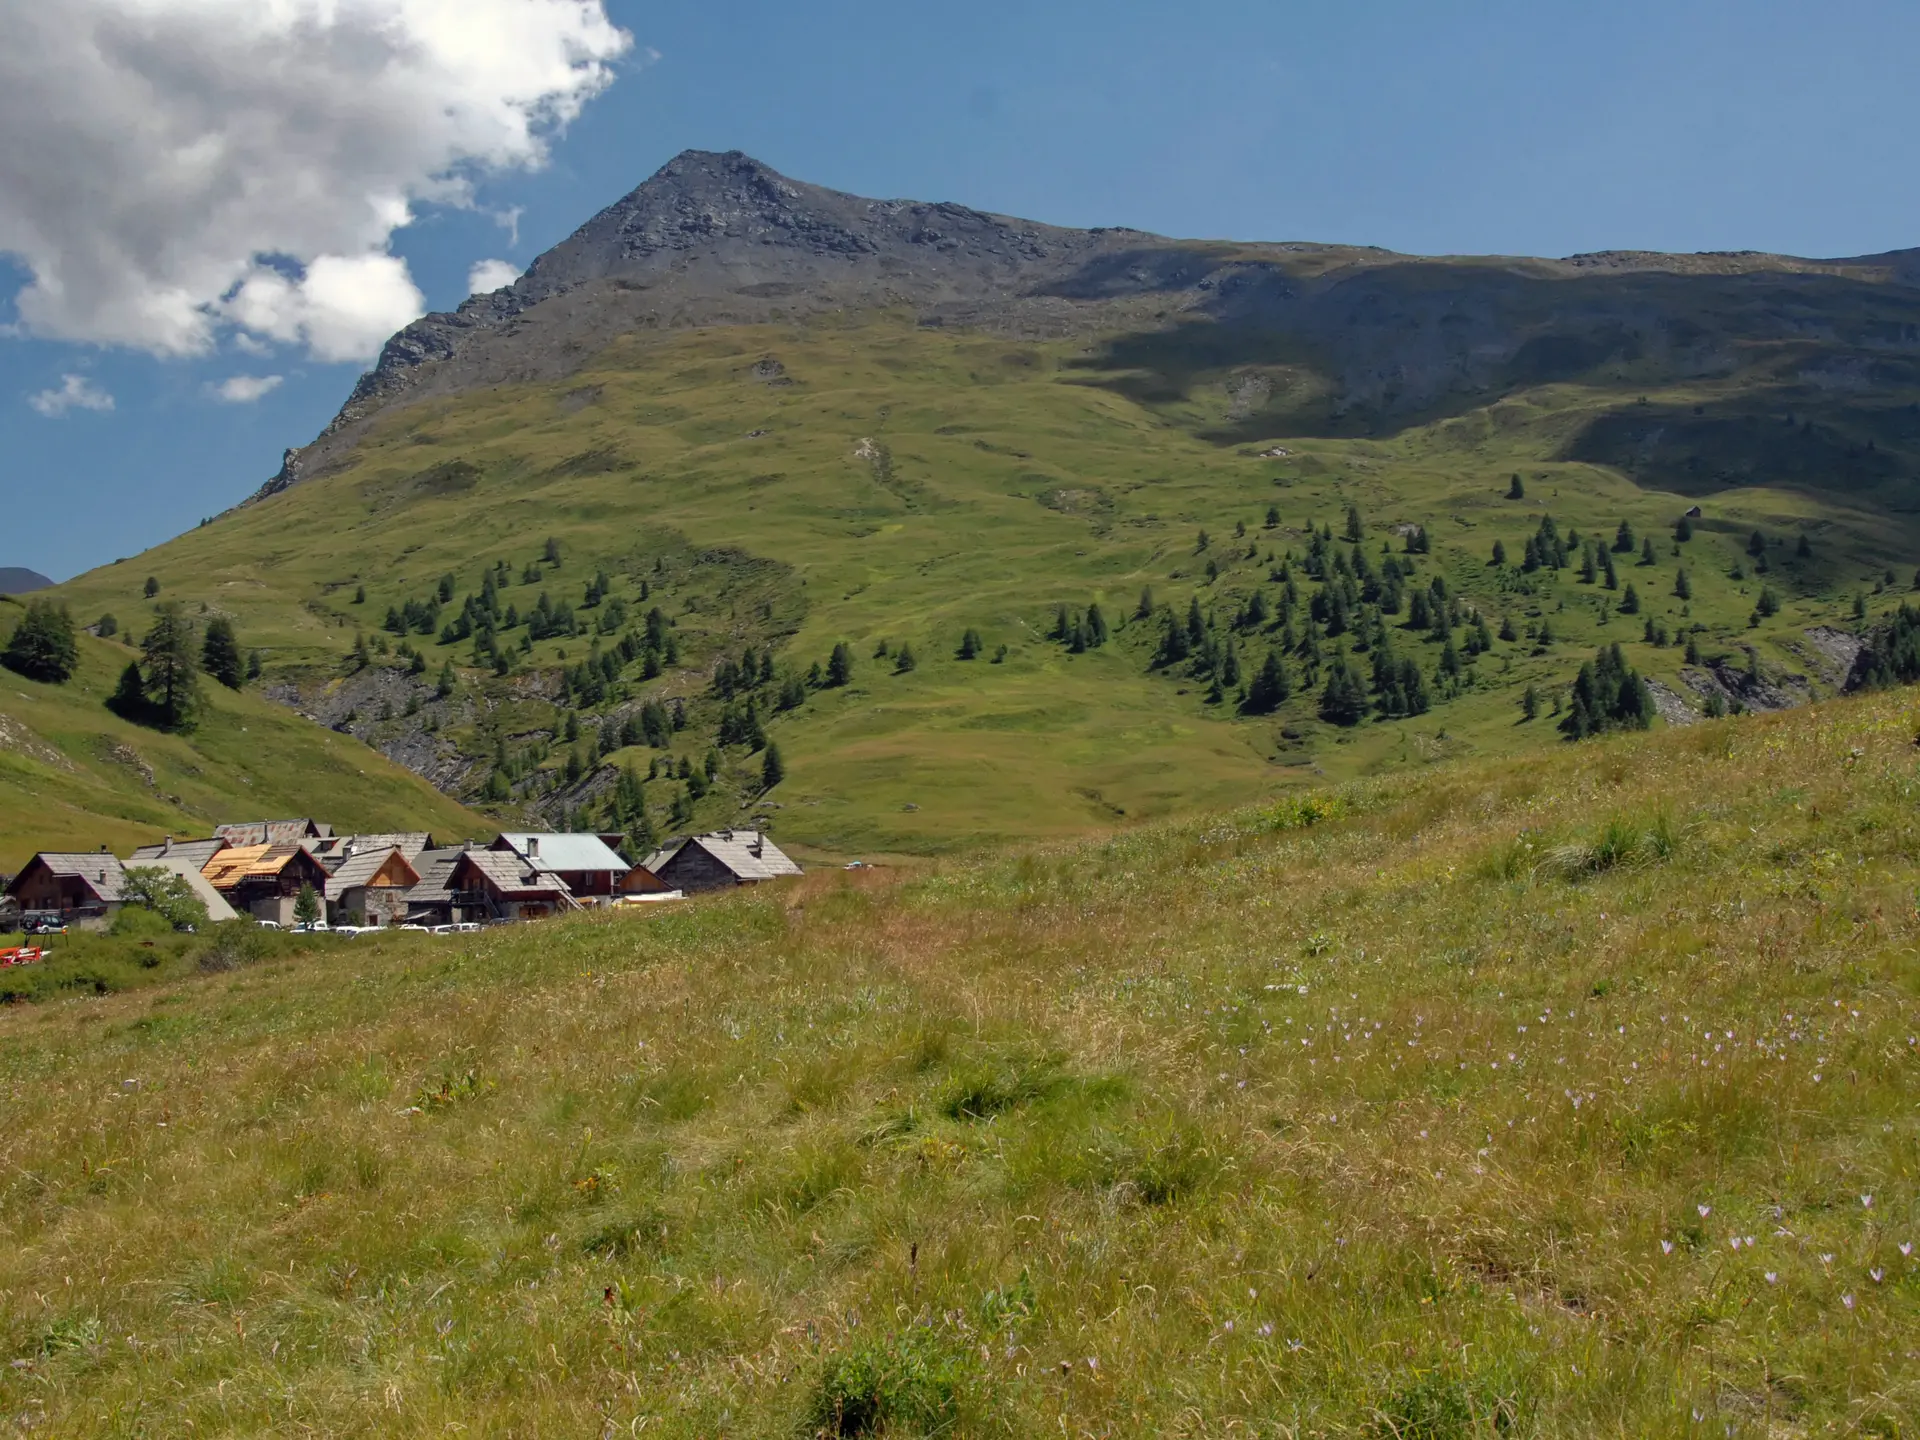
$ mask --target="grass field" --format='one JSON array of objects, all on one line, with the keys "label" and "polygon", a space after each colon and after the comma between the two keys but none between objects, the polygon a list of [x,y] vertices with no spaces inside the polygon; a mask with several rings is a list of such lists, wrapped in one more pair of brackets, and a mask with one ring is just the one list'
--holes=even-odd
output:
[{"label": "grass field", "polygon": [[[252,693],[206,685],[208,705],[200,726],[188,735],[167,734],[123,721],[104,706],[135,650],[83,635],[79,672],[65,685],[40,684],[0,669],[0,871],[11,873],[38,850],[94,851],[104,845],[117,855],[170,834],[204,835],[221,822],[312,814],[347,830],[429,829],[454,838],[487,834],[489,822],[348,736],[333,734]],[[0,633],[8,633],[22,612],[18,603],[0,601]]]},{"label": "grass field", "polygon": [[461,937],[387,936],[113,994],[1,1009],[0,1412],[43,1434],[1250,1435],[1909,1435],[1920,1420],[1920,1130],[1915,703],[1904,691],[1510,758],[1472,759],[1297,791],[1272,804],[904,872],[821,872],[792,884],[655,911]]},{"label": "grass field", "polygon": [[[1275,458],[1239,408],[1251,367],[1177,349],[1035,343],[924,329],[884,314],[800,328],[728,327],[622,340],[563,383],[501,387],[388,411],[342,472],[310,481],[59,589],[80,617],[144,614],[141,585],[230,614],[276,675],[334,687],[356,634],[377,637],[387,609],[429,596],[443,574],[470,595],[490,564],[508,562],[502,601],[529,611],[540,593],[576,605],[599,568],[635,614],[660,603],[681,634],[681,666],[648,683],[626,673],[627,705],[653,696],[699,698],[718,654],[771,645],[784,673],[800,673],[845,639],[859,656],[853,681],[771,721],[790,779],[764,801],[756,795],[757,758],[730,751],[721,786],[695,809],[701,825],[761,813],[782,839],[833,853],[941,853],[961,844],[1090,833],[1127,821],[1256,800],[1310,780],[1384,773],[1452,756],[1510,754],[1552,740],[1551,723],[1517,724],[1520,692],[1563,688],[1599,641],[1622,641],[1634,666],[1683,692],[1681,630],[1698,624],[1705,652],[1829,685],[1803,634],[1812,622],[1851,625],[1855,594],[1909,588],[1920,535],[1896,490],[1795,470],[1767,485],[1714,480],[1726,406],[1807,405],[1824,416],[1819,454],[1897,442],[1894,394],[1840,404],[1809,383],[1802,394],[1742,369],[1680,384],[1636,370],[1526,388],[1379,439],[1287,439]],[[1305,549],[1309,524],[1341,530],[1350,504],[1362,513],[1368,550],[1405,551],[1397,526],[1425,526],[1433,553],[1413,559],[1420,586],[1439,576],[1494,623],[1552,627],[1553,646],[1501,641],[1473,666],[1474,685],[1423,717],[1342,731],[1320,725],[1303,690],[1276,716],[1251,721],[1204,700],[1207,684],[1148,671],[1159,620],[1128,624],[1143,587],[1182,613],[1191,597],[1226,617],[1255,589],[1276,593],[1268,557]],[[541,640],[500,681],[473,667],[469,646],[426,638],[427,682],[451,659],[482,706],[441,733],[475,762],[458,789],[472,803],[501,748],[541,746],[544,769],[517,782],[514,803],[553,797],[564,756],[552,677],[587,654],[587,638]],[[1566,457],[1599,418],[1627,410],[1705,427],[1669,489]],[[1550,512],[1561,530],[1610,540],[1623,519],[1657,547],[1652,563],[1619,556],[1620,593],[1581,583],[1575,569],[1520,576],[1523,541]],[[1119,629],[1108,648],[1077,656],[1046,637],[1056,606],[1096,602]],[[674,753],[698,760],[711,743],[716,709],[699,707]],[[354,732],[376,742],[411,725],[361,714]],[[1815,444],[1739,435],[1740,457]],[[1696,500],[1706,507],[1690,542],[1674,544],[1673,522]],[[966,628],[980,630],[989,655],[968,663],[952,658]],[[920,664],[901,676],[874,650],[909,643]],[[1756,577],[1745,546],[1755,528],[1767,535],[1769,573]],[[1764,584],[1782,601],[1779,614],[1748,624]],[[1412,637],[1404,644],[1431,673],[1440,645]],[[1271,634],[1242,637],[1242,658],[1258,665]],[[1674,637],[1665,648],[1642,643],[1649,618]],[[1627,583],[1644,601],[1639,616],[1616,609]],[[547,537],[560,543],[559,566],[536,565]],[[1488,564],[1497,539],[1513,563]],[[1516,472],[1527,498],[1504,498]],[[1673,593],[1684,566],[1693,597]]]}]

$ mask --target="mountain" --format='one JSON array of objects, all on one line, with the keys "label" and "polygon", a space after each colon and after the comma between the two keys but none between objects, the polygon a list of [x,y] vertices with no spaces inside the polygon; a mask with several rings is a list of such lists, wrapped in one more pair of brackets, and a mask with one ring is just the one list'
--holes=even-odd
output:
[{"label": "mountain", "polygon": [[[1770,709],[1843,688],[1920,558],[1920,251],[1823,261],[1761,254],[1414,257],[1363,247],[1170,239],[1128,230],[1070,230],[946,205],[864,199],[788,180],[744,155],[681,155],[498,291],[397,334],[332,423],[249,502],[151,553],[57,587],[79,615],[139,608],[141,579],[234,622],[267,659],[268,693],[499,816],[662,830],[749,820],[828,853],[923,852],[1086,830],[1269,794],[1307,780],[1560,744],[1559,713],[1582,664],[1616,643],[1671,724],[1724,708]],[[767,792],[762,739],[780,747],[787,778]],[[1253,686],[1272,654],[1288,695]],[[848,683],[827,683],[840,646]]]},{"label": "mountain", "polygon": [[33,570],[21,567],[0,566],[0,595],[15,595],[24,594],[51,587],[55,582]]}]

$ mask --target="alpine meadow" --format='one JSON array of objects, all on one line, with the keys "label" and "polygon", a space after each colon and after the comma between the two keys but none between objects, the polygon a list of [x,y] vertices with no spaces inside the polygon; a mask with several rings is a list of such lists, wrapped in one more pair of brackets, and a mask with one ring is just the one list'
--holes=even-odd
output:
[{"label": "alpine meadow", "polygon": [[640,872],[696,834],[772,838],[809,873],[691,895],[440,934],[121,924],[0,974],[0,1424],[55,1435],[1263,1436],[1906,1436],[1920,1427],[1920,707],[1920,251],[1823,260],[1756,252],[1428,258],[1357,246],[1175,239],[853,196],[793,180],[740,153],[685,152],[494,292],[398,332],[326,429],[243,502],[153,549],[0,605],[0,869],[294,814],[386,839],[595,838]]}]

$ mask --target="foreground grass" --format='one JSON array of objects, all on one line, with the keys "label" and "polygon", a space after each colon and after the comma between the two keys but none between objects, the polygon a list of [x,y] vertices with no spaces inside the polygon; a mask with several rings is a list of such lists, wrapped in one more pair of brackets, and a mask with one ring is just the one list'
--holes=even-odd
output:
[{"label": "foreground grass", "polygon": [[893,878],[843,873],[668,911],[446,940],[406,935],[119,994],[0,1011],[0,1227],[0,1412],[55,1434],[781,1434],[1562,1435],[1910,1433],[1920,1413],[1920,1129],[1916,1129],[1916,715],[1903,695],[1343,787],[1201,823]]}]

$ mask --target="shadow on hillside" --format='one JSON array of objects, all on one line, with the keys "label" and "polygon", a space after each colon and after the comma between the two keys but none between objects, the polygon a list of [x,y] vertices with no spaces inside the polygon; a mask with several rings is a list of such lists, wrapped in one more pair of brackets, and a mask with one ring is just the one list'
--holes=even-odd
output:
[{"label": "shadow on hillside", "polygon": [[[1195,404],[1210,385],[1223,394],[1218,419],[1193,424],[1199,437],[1225,446],[1286,437],[1381,437],[1469,412],[1509,394],[1549,384],[1581,383],[1629,394],[1691,384],[1726,386],[1745,377],[1772,391],[1753,408],[1851,416],[1862,394],[1907,399],[1920,388],[1920,290],[1814,273],[1686,274],[1600,270],[1571,276],[1526,271],[1525,264],[1422,262],[1353,266],[1308,279],[1290,275],[1277,264],[1177,248],[1105,256],[1040,293],[1085,300],[1160,293],[1190,296],[1178,319],[1163,327],[1120,334],[1068,367],[1084,380],[1149,407]],[[1815,433],[1797,467],[1809,472],[1872,438],[1883,452],[1901,434],[1868,435],[1848,419],[1837,453]],[[1587,442],[1594,450],[1619,451],[1613,429]],[[1841,472],[1877,484],[1878,469],[1857,463]],[[1634,430],[1630,415],[1615,430]]]}]

